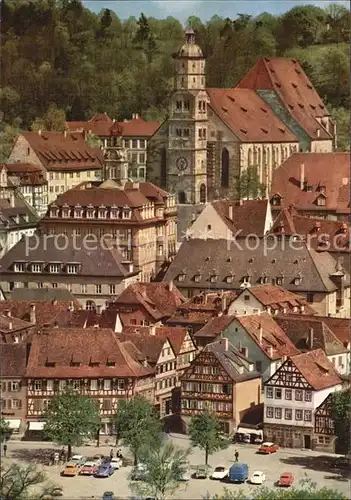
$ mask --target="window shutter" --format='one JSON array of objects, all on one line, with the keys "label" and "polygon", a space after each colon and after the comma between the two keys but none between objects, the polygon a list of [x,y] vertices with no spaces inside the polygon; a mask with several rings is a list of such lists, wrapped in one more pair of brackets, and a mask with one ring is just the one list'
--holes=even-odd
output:
[{"label": "window shutter", "polygon": [[8,382],[8,391],[11,392],[12,385],[11,382]]},{"label": "window shutter", "polygon": [[18,409],[21,409],[22,407],[22,401],[20,398],[18,401]]},{"label": "window shutter", "polygon": [[8,409],[11,409],[12,407],[12,401],[10,400],[8,400]]}]

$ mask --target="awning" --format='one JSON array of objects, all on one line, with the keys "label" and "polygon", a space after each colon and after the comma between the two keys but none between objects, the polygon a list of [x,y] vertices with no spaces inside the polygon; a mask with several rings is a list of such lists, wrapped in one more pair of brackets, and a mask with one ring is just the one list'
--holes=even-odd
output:
[{"label": "awning", "polygon": [[29,422],[29,430],[34,430],[39,431],[43,430],[44,426],[46,422]]},{"label": "awning", "polygon": [[9,428],[13,430],[18,430],[21,424],[21,419],[5,419],[5,422],[9,424]]},{"label": "awning", "polygon": [[256,435],[262,437],[263,433],[262,430],[251,429],[251,428],[238,427],[237,431],[236,432],[240,434],[251,434]]}]

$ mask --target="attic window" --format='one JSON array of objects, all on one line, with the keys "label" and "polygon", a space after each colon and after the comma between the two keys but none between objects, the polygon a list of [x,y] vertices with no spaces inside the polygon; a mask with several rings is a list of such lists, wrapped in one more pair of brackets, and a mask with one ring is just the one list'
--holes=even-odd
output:
[{"label": "attic window", "polygon": [[232,274],[228,275],[226,278],[226,282],[229,283],[233,283],[233,280],[234,278]]},{"label": "attic window", "polygon": [[247,130],[241,129],[240,130],[241,132],[246,135],[247,134]]},{"label": "attic window", "polygon": [[205,259],[205,261],[210,261],[210,257],[208,255]]},{"label": "attic window", "polygon": [[227,259],[227,262],[231,262],[232,260],[231,256],[230,258],[229,256]]},{"label": "attic window", "polygon": [[198,283],[199,281],[200,283],[201,278],[201,274],[199,273],[194,276],[194,281]]},{"label": "attic window", "polygon": [[304,107],[305,106],[301,103],[298,103],[298,105],[302,110]]},{"label": "attic window", "polygon": [[260,129],[266,134],[268,134],[268,131],[266,129],[262,128]]},{"label": "attic window", "polygon": [[264,108],[260,108],[262,112],[263,111],[265,113],[267,113],[267,110]]},{"label": "attic window", "polygon": [[106,366],[115,366],[116,362],[115,364],[115,361],[107,361],[106,364]]},{"label": "attic window", "polygon": [[252,259],[251,257],[248,262],[251,263],[255,262],[254,261],[253,257]]},{"label": "attic window", "polygon": [[284,129],[280,127],[277,128],[283,133],[287,132],[284,130],[286,129]]},{"label": "attic window", "polygon": [[72,361],[71,364],[71,366],[76,367],[78,367],[82,364],[78,361]]},{"label": "attic window", "polygon": [[322,110],[323,109],[326,107],[322,104],[319,104],[319,106]]},{"label": "attic window", "polygon": [[288,104],[289,109],[293,110],[294,108],[294,106],[290,104]]},{"label": "attic window", "polygon": [[45,366],[48,367],[55,367],[56,363],[51,361],[46,361],[46,362]]},{"label": "attic window", "polygon": [[229,99],[233,102],[235,103],[235,98],[234,98],[231,96],[227,96],[228,98]]},{"label": "attic window", "polygon": [[218,278],[218,274],[217,274],[216,270],[213,270],[210,276],[210,282],[213,283],[217,282]]},{"label": "attic window", "polygon": [[180,273],[182,274],[179,274],[177,279],[178,279],[179,282],[183,282],[184,281],[186,276],[185,273]]},{"label": "attic window", "polygon": [[241,107],[240,108],[243,112],[247,113],[248,109],[247,111],[247,108]]},{"label": "attic window", "polygon": [[278,285],[282,285],[284,281],[284,278],[280,276],[281,277],[277,277],[276,280],[276,284]]},{"label": "attic window", "polygon": [[312,104],[310,104],[310,106],[314,111],[316,108],[316,106]]},{"label": "attic window", "polygon": [[226,114],[228,112],[228,108],[224,107],[222,107],[222,109]]},{"label": "attic window", "polygon": [[326,201],[324,196],[319,196],[317,199],[317,205],[320,206],[325,206],[326,202]]},{"label": "attic window", "polygon": [[266,276],[261,276],[259,280],[260,284],[267,284],[268,282],[268,277]]},{"label": "attic window", "polygon": [[276,264],[276,259],[274,257],[272,260],[273,265],[275,262]]},{"label": "attic window", "polygon": [[294,280],[294,285],[300,285],[302,280],[302,278],[300,277],[295,277]]},{"label": "attic window", "polygon": [[297,84],[293,83],[292,82],[292,85],[295,89],[299,86]]},{"label": "attic window", "polygon": [[281,88],[281,84],[277,82],[275,82],[275,85],[279,88]]}]

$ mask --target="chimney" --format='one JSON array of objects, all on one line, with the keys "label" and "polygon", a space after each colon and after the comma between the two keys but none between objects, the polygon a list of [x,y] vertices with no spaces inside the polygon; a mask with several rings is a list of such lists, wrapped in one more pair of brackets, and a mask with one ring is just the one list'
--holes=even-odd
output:
[{"label": "chimney", "polygon": [[32,324],[36,324],[36,305],[32,303],[30,305],[30,321]]},{"label": "chimney", "polygon": [[57,300],[55,299],[52,300],[52,305],[55,306],[57,305]]},{"label": "chimney", "polygon": [[262,324],[260,324],[259,331],[259,344],[262,345],[263,335],[263,331]]},{"label": "chimney", "polygon": [[239,207],[240,206],[243,206],[244,202],[244,200],[240,199],[238,202]]},{"label": "chimney", "polygon": [[225,337],[221,339],[220,343],[224,346],[224,350],[227,351],[229,350],[229,343],[228,338]]},{"label": "chimney", "polygon": [[317,128],[316,131],[317,138],[321,137],[320,136],[320,128]]},{"label": "chimney", "polygon": [[169,281],[168,286],[168,291],[171,292],[173,291],[173,281],[171,281],[173,280]]},{"label": "chimney", "polygon": [[9,318],[11,317],[11,310],[7,309],[5,310],[4,311],[4,315]]},{"label": "chimney", "polygon": [[305,167],[304,163],[301,163],[300,168],[300,189],[303,190],[304,190],[305,172]]},{"label": "chimney", "polygon": [[151,325],[149,328],[149,332],[151,336],[152,335],[155,336],[156,334],[156,327],[155,325]]},{"label": "chimney", "polygon": [[308,340],[310,349],[313,350],[314,342],[314,332],[313,328],[310,328],[309,331],[309,336]]},{"label": "chimney", "polygon": [[229,211],[229,216],[228,216],[230,220],[233,220],[233,206],[231,205],[230,204],[228,209]]}]

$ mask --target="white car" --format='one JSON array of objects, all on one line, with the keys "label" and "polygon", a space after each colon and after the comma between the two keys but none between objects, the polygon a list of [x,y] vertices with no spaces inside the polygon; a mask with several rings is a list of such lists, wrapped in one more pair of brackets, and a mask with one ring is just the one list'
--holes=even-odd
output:
[{"label": "white car", "polygon": [[82,467],[87,461],[87,459],[85,456],[79,455],[74,455],[70,458],[69,462],[72,464],[76,464],[78,467]]},{"label": "white car", "polygon": [[228,476],[229,472],[229,470],[227,467],[223,466],[217,466],[213,471],[210,477],[215,480],[221,480]]},{"label": "white car", "polygon": [[110,460],[111,465],[115,470],[119,469],[122,465],[122,459],[118,457],[115,457]]},{"label": "white car", "polygon": [[262,485],[266,479],[266,477],[264,473],[260,471],[255,471],[252,475],[250,479],[250,482],[251,484]]}]

